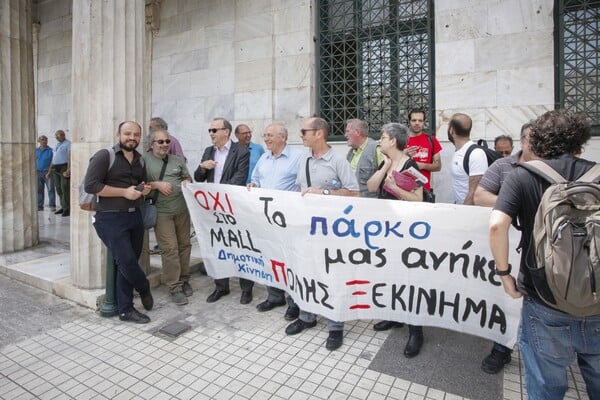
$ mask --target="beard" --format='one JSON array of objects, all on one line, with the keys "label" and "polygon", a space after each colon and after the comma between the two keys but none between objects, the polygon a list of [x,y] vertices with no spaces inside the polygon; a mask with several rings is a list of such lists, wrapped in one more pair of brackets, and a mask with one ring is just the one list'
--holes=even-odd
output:
[{"label": "beard", "polygon": [[130,152],[134,150],[138,147],[139,143],[134,141],[128,141],[124,143],[125,142],[120,141],[119,144],[120,148],[125,151],[129,151]]},{"label": "beard", "polygon": [[452,135],[451,136],[450,131],[448,128],[447,137],[448,135],[448,139],[453,145],[454,143],[454,139]]}]

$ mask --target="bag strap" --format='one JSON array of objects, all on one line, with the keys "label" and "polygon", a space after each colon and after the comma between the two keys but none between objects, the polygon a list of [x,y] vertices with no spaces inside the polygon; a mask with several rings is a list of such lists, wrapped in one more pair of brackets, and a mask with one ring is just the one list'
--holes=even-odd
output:
[{"label": "bag strap", "polygon": [[311,187],[311,183],[309,169],[309,165],[310,155],[306,160],[306,171],[307,187]]},{"label": "bag strap", "polygon": [[[168,153],[163,160],[163,164],[161,170],[158,180],[158,181],[162,181],[162,180],[164,177],[166,170],[166,169],[168,162]],[[152,200],[151,204],[156,204],[157,199],[158,195],[158,189],[155,194],[149,198]]]},{"label": "bag strap", "polygon": [[433,163],[434,151],[434,143],[432,135],[425,133],[429,141],[431,147],[430,156],[430,164]]},{"label": "bag strap", "polygon": [[540,160],[532,160],[520,164],[528,170],[542,177],[551,183],[567,182],[567,180],[553,168],[546,163]]},{"label": "bag strap", "polygon": [[471,153],[477,146],[475,143],[474,145],[472,145],[466,150],[463,161],[463,168],[467,175],[469,175],[469,161]]},{"label": "bag strap", "polygon": [[594,182],[599,183],[600,181],[600,164],[596,163],[596,164],[577,180],[577,182]]}]

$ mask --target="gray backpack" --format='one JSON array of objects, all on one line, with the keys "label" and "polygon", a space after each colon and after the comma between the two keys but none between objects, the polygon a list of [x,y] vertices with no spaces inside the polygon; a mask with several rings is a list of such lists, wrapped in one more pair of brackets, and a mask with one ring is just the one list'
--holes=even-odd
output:
[{"label": "gray backpack", "polygon": [[552,307],[575,316],[583,316],[600,315],[600,258],[600,165],[597,164],[577,180],[569,182],[550,166],[542,161],[538,160],[520,164],[526,169],[552,183],[544,193],[535,216],[533,231],[533,248],[538,269],[530,269],[536,289],[542,300]]}]

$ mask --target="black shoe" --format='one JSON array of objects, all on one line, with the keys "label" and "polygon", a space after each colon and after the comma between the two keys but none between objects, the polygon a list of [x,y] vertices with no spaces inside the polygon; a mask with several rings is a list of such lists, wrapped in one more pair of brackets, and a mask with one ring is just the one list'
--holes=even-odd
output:
[{"label": "black shoe", "polygon": [[288,321],[292,321],[296,320],[299,316],[299,308],[296,306],[288,306],[288,307],[284,316],[284,319]]},{"label": "black shoe", "polygon": [[151,322],[150,318],[146,315],[141,313],[134,308],[132,310],[126,313],[119,314],[119,319],[122,321],[133,322],[139,324],[145,324]]},{"label": "black shoe", "polygon": [[376,331],[385,331],[393,328],[396,327],[400,328],[404,326],[404,325],[405,324],[394,321],[388,321],[384,320],[374,324],[373,329]]},{"label": "black shoe", "polygon": [[63,214],[63,209],[60,209],[56,211],[55,210],[54,214],[59,215]]},{"label": "black shoe", "polygon": [[70,216],[70,211],[68,210],[62,212],[62,217],[66,217]]},{"label": "black shoe", "polygon": [[317,322],[316,320],[312,322],[305,322],[299,319],[298,319],[286,327],[285,332],[288,335],[293,335],[297,334],[301,332],[305,329],[311,328],[316,326]]},{"label": "black shoe", "polygon": [[326,349],[330,351],[332,351],[338,349],[343,343],[343,331],[330,331],[326,343]]},{"label": "black shoe", "polygon": [[229,294],[230,292],[229,290],[225,291],[223,290],[215,289],[208,297],[206,300],[207,303],[212,303],[217,301],[222,297]]},{"label": "black shoe", "polygon": [[286,305],[286,301],[273,303],[268,300],[266,300],[263,302],[258,304],[256,307],[259,312],[263,312],[272,310],[272,309],[277,307]]},{"label": "black shoe", "polygon": [[408,340],[404,350],[404,354],[406,358],[410,358],[414,357],[418,355],[421,349],[423,344],[424,338],[422,333],[411,333]]},{"label": "black shoe", "polygon": [[243,291],[240,298],[240,303],[243,304],[249,304],[252,300],[253,299],[251,291]]},{"label": "black shoe", "polygon": [[153,306],[153,298],[151,293],[149,289],[146,292],[142,293],[140,293],[140,297],[142,304],[144,308],[145,309],[149,311],[152,310]]},{"label": "black shoe", "polygon": [[492,349],[491,353],[482,361],[481,368],[485,373],[492,374],[497,374],[503,369],[504,365],[510,363],[511,359],[511,354],[499,351],[495,349]]},{"label": "black shoe", "polygon": [[182,289],[182,291],[186,297],[191,297],[193,294],[193,290],[189,282],[183,282]]}]

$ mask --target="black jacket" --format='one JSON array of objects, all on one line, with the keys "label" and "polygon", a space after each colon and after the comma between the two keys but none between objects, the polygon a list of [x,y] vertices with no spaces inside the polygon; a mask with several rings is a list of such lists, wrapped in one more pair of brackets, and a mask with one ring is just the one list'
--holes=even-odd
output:
[{"label": "black jacket", "polygon": [[[230,148],[225,163],[220,182],[214,182],[214,169],[207,170],[199,166],[194,174],[194,179],[198,182],[218,183],[245,186],[249,171],[249,161],[250,155],[248,149],[233,141]],[[215,146],[212,145],[206,148],[202,157],[201,163],[207,160],[214,160]]]}]

